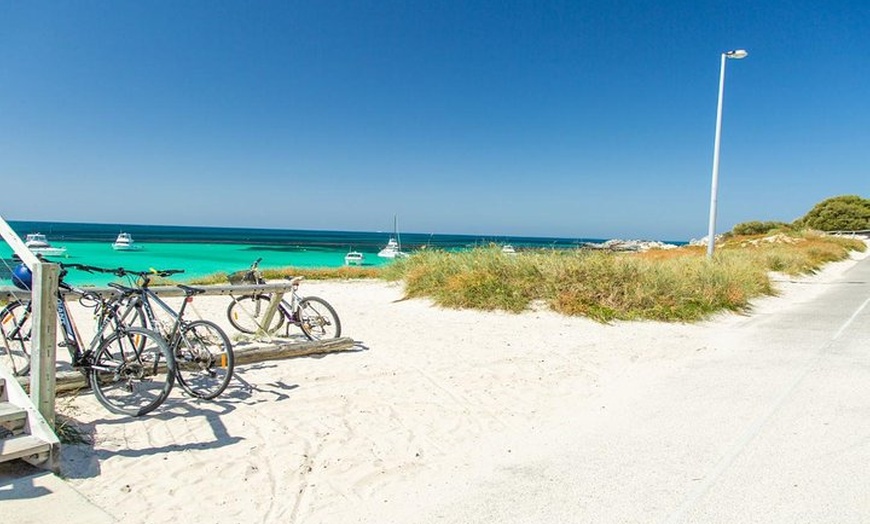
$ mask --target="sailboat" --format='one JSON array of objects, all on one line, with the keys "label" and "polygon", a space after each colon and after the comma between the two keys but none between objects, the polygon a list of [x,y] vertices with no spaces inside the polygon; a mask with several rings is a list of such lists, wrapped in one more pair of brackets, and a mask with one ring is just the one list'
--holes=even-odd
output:
[{"label": "sailboat", "polygon": [[378,256],[384,258],[399,258],[408,256],[408,254],[401,251],[400,236],[399,238],[397,223],[397,216],[394,214],[394,231],[393,236],[390,237],[386,246],[378,252]]}]

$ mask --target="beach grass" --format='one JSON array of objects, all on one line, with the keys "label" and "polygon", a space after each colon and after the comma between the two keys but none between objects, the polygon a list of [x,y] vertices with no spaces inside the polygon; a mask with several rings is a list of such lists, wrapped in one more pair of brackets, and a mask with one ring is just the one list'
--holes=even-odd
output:
[{"label": "beach grass", "polygon": [[[505,254],[495,245],[460,251],[421,250],[406,258],[379,267],[299,268],[266,269],[262,272],[267,281],[300,275],[311,280],[339,280],[372,278],[404,282],[406,298],[429,298],[443,307],[522,312],[538,302],[561,314],[585,316],[603,322],[618,320],[647,320],[686,322],[702,320],[722,311],[748,312],[752,298],[776,294],[770,275],[775,272],[795,277],[813,273],[828,263],[848,258],[850,251],[864,251],[867,245],[861,240],[831,236],[809,231],[788,231],[767,235],[730,235],[718,247],[712,260],[707,258],[705,246],[685,246],[675,249],[654,249],[643,252],[613,252],[590,249],[557,250],[547,249],[526,250],[515,256]],[[199,285],[228,283],[227,273],[220,273],[191,282]]]},{"label": "beach grass", "polygon": [[[380,278],[382,273],[380,267],[345,266],[336,268],[300,268],[290,267],[274,269],[262,269],[262,275],[266,280],[276,280],[291,277],[301,276],[309,280],[338,280],[353,279]],[[190,283],[194,285],[213,285],[229,283],[228,273],[216,273],[203,277],[193,279]]]},{"label": "beach grass", "polygon": [[852,250],[862,251],[867,247],[862,241],[804,232],[771,236],[731,237],[719,250],[712,260],[706,259],[704,247],[689,246],[670,250],[653,250],[641,253],[616,253],[591,250],[539,250],[523,252],[520,256],[506,256],[495,246],[460,252],[430,251],[417,253],[384,269],[384,278],[404,281],[407,297],[428,297],[438,304],[447,307],[519,312],[528,309],[534,301],[543,301],[559,313],[585,316],[603,322],[618,320],[699,321],[721,311],[746,312],[753,298],[776,293],[769,276],[772,271],[796,276],[815,272],[827,263],[847,258]]}]

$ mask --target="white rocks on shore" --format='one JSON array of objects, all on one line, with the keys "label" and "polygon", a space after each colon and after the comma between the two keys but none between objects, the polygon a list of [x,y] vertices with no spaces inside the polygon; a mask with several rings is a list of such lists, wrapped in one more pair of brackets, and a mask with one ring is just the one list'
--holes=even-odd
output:
[{"label": "white rocks on shore", "polygon": [[679,247],[673,244],[670,244],[659,241],[635,240],[612,239],[602,243],[586,243],[583,247],[594,249],[598,249],[614,251],[626,251],[643,252],[655,249],[673,249]]}]

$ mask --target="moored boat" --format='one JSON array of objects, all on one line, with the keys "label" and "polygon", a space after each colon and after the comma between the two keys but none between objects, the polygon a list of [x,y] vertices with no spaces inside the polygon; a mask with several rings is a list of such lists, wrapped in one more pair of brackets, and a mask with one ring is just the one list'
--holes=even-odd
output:
[{"label": "moored boat", "polygon": [[401,251],[400,236],[399,238],[397,223],[397,218],[394,214],[394,232],[392,236],[390,236],[386,246],[378,252],[378,257],[387,258],[399,258],[408,256],[408,254]]},{"label": "moored boat", "polygon": [[27,234],[25,240],[25,246],[35,254],[50,255],[60,255],[66,252],[66,247],[53,247],[47,240],[46,235],[39,233],[34,233],[32,234]]},{"label": "moored boat", "polygon": [[346,265],[362,265],[364,262],[364,257],[363,253],[356,251],[349,251],[345,256],[344,261]]},{"label": "moored boat", "polygon": [[141,246],[134,244],[134,242],[131,235],[128,233],[121,232],[116,239],[112,245],[112,249],[120,251],[132,251],[141,249]]}]

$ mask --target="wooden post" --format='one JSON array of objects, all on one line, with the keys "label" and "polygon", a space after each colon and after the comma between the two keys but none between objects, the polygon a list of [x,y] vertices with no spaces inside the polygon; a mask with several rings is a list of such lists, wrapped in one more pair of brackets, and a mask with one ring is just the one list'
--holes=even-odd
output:
[{"label": "wooden post", "polygon": [[56,346],[57,324],[57,291],[59,279],[59,266],[55,264],[39,263],[34,265],[32,282],[33,314],[32,320],[33,332],[31,362],[31,387],[30,391],[31,401],[51,428],[55,429]]},{"label": "wooden post", "polygon": [[268,330],[280,303],[283,298],[283,292],[276,292],[271,294],[270,301],[266,311],[260,324],[260,329],[258,334],[269,335]]}]

